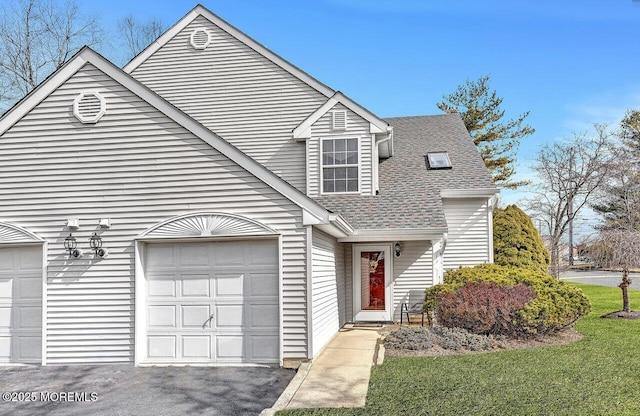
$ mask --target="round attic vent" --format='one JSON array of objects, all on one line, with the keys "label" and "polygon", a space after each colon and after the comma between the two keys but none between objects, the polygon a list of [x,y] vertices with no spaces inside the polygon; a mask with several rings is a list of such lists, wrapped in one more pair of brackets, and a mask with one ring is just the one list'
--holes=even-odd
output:
[{"label": "round attic vent", "polygon": [[93,91],[89,92],[81,92],[75,99],[73,105],[73,112],[75,117],[83,123],[96,123],[106,112],[106,103],[103,97],[97,91]]},{"label": "round attic vent", "polygon": [[210,32],[204,29],[197,29],[190,35],[190,42],[192,46],[196,49],[203,50],[208,47],[211,42],[211,36]]}]

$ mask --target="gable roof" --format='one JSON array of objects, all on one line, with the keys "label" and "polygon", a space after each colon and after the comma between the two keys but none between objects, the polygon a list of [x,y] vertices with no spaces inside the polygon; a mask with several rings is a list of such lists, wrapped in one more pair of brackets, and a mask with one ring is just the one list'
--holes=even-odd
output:
[{"label": "gable roof", "polygon": [[222,154],[255,176],[303,209],[306,222],[317,224],[325,224],[330,222],[330,215],[323,207],[309,198],[287,182],[193,119],[107,60],[96,52],[85,46],[71,59],[13,107],[0,118],[0,137],[17,122],[66,81],[87,63],[91,64],[151,105],[175,122],[183,127],[210,145]]},{"label": "gable roof", "polygon": [[[452,195],[463,197],[489,197],[498,193],[490,174],[458,114],[444,114],[442,115],[390,118],[385,120],[394,128],[394,156],[381,162],[379,166],[379,195],[365,197],[349,195],[324,195],[314,199],[333,212],[339,212],[355,229],[389,229],[402,230],[417,229],[439,231],[446,230],[447,225],[443,209],[442,198]],[[447,151],[452,163],[452,168],[444,170],[428,170],[425,159],[426,152]]]},{"label": "gable roof", "polygon": [[166,44],[199,16],[203,16],[224,31],[296,77],[327,97],[333,96],[335,91],[308,74],[299,68],[287,61],[227,22],[200,4],[198,4],[180,20],[170,28],[155,41],[134,58],[123,68],[125,72],[131,73],[152,55]]}]

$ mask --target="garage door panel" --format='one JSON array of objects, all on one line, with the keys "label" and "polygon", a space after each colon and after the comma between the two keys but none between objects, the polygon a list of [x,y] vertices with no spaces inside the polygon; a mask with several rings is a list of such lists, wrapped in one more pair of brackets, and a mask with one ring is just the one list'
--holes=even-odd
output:
[{"label": "garage door panel", "polygon": [[278,296],[278,277],[277,273],[259,273],[253,272],[250,276],[250,296]]},{"label": "garage door panel", "polygon": [[13,297],[13,277],[0,277],[0,300],[11,300]]},{"label": "garage door panel", "polygon": [[224,328],[239,328],[244,326],[244,307],[241,303],[237,305],[216,305],[216,314],[215,312],[216,327],[221,329]]},{"label": "garage door panel", "polygon": [[277,251],[273,244],[268,241],[258,241],[253,245],[252,245],[249,257],[251,265],[268,266],[272,266],[277,267],[278,261]]},{"label": "garage door panel", "polygon": [[154,245],[153,250],[149,250],[146,254],[147,259],[147,263],[151,268],[155,269],[168,268],[172,268],[175,266],[174,259],[174,253],[175,247],[172,245]]},{"label": "garage door panel", "polygon": [[242,296],[244,292],[244,273],[225,274],[221,273],[215,273],[215,280],[216,292],[217,296]]},{"label": "garage door panel", "polygon": [[182,244],[180,247],[180,256],[177,265],[180,267],[200,267],[209,265],[209,259],[210,255],[208,246],[200,243],[195,243],[191,244]]},{"label": "garage door panel", "polygon": [[39,277],[31,277],[17,276],[19,284],[18,285],[18,291],[17,295],[24,300],[30,300],[39,301],[42,297],[42,278],[38,276]]},{"label": "garage door panel", "polygon": [[184,305],[181,307],[182,313],[182,319],[181,326],[185,329],[193,328],[206,330],[210,327],[211,305]]},{"label": "garage door panel", "polygon": [[17,321],[16,325],[19,330],[38,330],[41,328],[42,316],[42,309],[40,305],[36,306],[21,306],[17,308],[18,311],[17,316]]},{"label": "garage door panel", "polygon": [[212,359],[211,344],[211,336],[207,335],[201,335],[199,336],[182,336],[182,354],[184,358],[199,359]]},{"label": "garage door panel", "polygon": [[180,275],[181,291],[181,295],[185,297],[205,297],[209,298],[211,295],[211,278],[209,274],[183,274]]},{"label": "garage door panel", "polygon": [[148,336],[148,356],[151,358],[174,359],[177,357],[176,350],[177,340],[177,336]]},{"label": "garage door panel", "polygon": [[153,327],[176,328],[176,323],[177,322],[176,315],[176,306],[172,305],[152,305],[148,307],[148,326]]},{"label": "garage door panel", "polygon": [[148,282],[148,296],[152,298],[155,297],[175,297],[177,292],[176,293],[176,288],[177,282],[174,280],[175,276],[174,274],[169,275],[165,274],[149,274],[150,278]]},{"label": "garage door panel", "polygon": [[277,328],[278,317],[279,313],[279,309],[277,305],[269,304],[257,304],[249,306],[251,319],[251,328],[260,329]]},{"label": "garage door panel", "polygon": [[274,358],[278,356],[278,351],[277,347],[278,343],[278,336],[257,335],[251,336],[250,349],[250,355],[254,361],[267,361]]},{"label": "garage door panel", "polygon": [[42,340],[41,336],[18,336],[17,339],[17,343],[18,361],[27,362],[41,361],[41,346]]},{"label": "garage door panel", "polygon": [[218,335],[216,338],[216,358],[225,361],[233,360],[233,362],[240,362],[246,359],[244,348],[244,336],[240,335]]},{"label": "garage door panel", "polygon": [[215,245],[213,251],[214,255],[214,265],[219,267],[230,266],[245,266],[245,260],[244,245],[240,242],[227,242],[227,243]]}]

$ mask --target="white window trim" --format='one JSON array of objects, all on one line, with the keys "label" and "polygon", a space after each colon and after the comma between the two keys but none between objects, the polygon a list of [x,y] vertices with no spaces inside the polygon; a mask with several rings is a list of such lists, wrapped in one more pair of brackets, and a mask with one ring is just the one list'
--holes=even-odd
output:
[{"label": "white window trim", "polygon": [[[320,139],[319,148],[319,179],[320,183],[319,192],[320,195],[335,195],[348,194],[352,195],[361,193],[362,171],[362,166],[361,159],[362,155],[361,142],[361,138],[353,136],[345,137],[334,136],[332,137],[325,137]],[[323,142],[329,140],[336,140],[338,139],[357,139],[357,144],[358,158],[357,165],[352,164],[346,165],[330,165],[326,167],[357,167],[358,171],[358,186],[356,191],[336,192],[324,192],[324,179],[323,170],[325,166],[323,162]]]}]

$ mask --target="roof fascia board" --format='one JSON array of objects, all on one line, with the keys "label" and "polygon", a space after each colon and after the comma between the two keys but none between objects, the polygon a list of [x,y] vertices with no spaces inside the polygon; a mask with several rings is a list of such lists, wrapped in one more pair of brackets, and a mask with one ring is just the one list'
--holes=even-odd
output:
[{"label": "roof fascia board", "polygon": [[474,189],[442,189],[440,193],[442,198],[478,198],[482,197],[487,199],[496,195],[500,192],[498,188],[476,188]]},{"label": "roof fascia board", "polygon": [[150,45],[141,53],[133,59],[124,67],[124,71],[128,73],[132,72],[159,49],[200,15],[206,18],[226,32],[294,76],[298,78],[327,97],[331,97],[335,91],[284,59],[227,22],[203,6],[199,4],[166,32]]},{"label": "roof fascia board", "polygon": [[344,95],[338,91],[334,95],[299,124],[293,131],[293,138],[302,140],[311,138],[311,126],[315,123],[332,108],[338,103],[342,104],[350,110],[370,123],[370,133],[389,133],[389,126],[387,122],[379,118],[369,111]]},{"label": "roof fascia board", "polygon": [[291,185],[223,139],[187,115],[97,53],[86,46],[69,62],[49,79],[42,84],[13,109],[7,116],[0,121],[0,135],[32,109],[47,96],[57,88],[84,65],[90,63],[177,123],[198,137],[297,205],[314,218],[321,223],[329,223],[329,212],[324,208]]},{"label": "roof fascia board", "polygon": [[353,235],[348,236],[338,239],[339,242],[364,242],[407,241],[423,241],[427,240],[432,241],[442,239],[447,232],[447,228],[412,229],[359,229],[354,231]]},{"label": "roof fascia board", "polygon": [[88,48],[84,47],[70,60],[57,71],[33,90],[6,113],[0,120],[0,136],[4,133],[53,92],[57,88],[65,82],[83,66],[87,63],[87,59],[83,56]]}]

